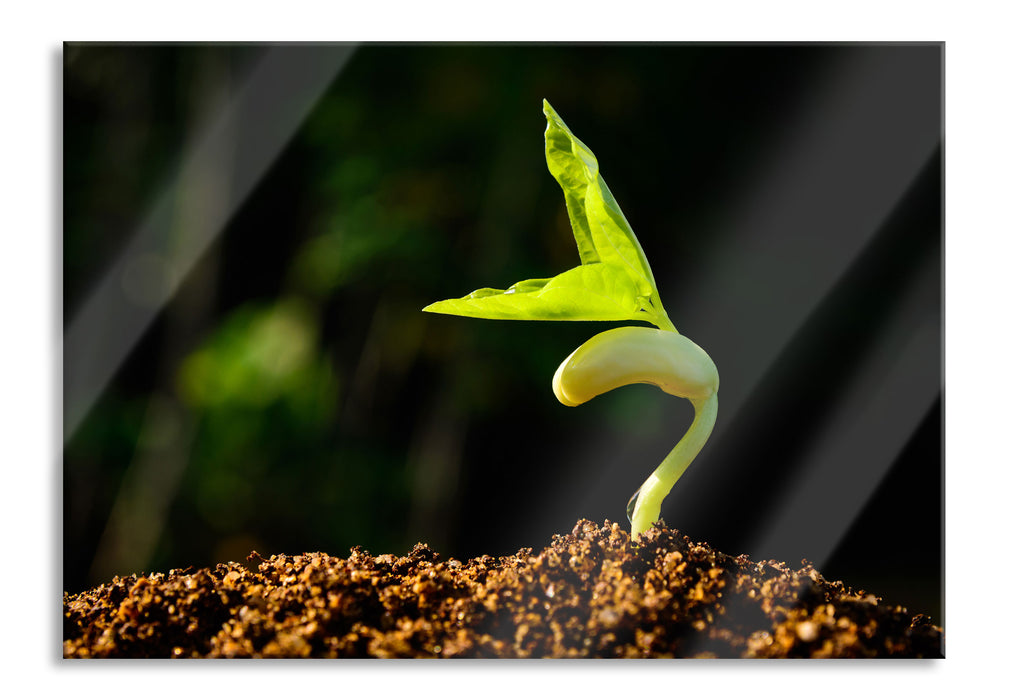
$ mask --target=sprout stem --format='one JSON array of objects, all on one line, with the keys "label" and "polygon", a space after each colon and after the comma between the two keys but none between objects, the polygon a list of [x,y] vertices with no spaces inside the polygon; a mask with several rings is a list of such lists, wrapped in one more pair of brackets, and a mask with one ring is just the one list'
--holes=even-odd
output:
[{"label": "sprout stem", "polygon": [[631,533],[632,539],[659,520],[661,504],[674,485],[704,446],[713,428],[717,414],[718,401],[717,394],[711,394],[708,398],[690,399],[695,409],[695,415],[692,423],[683,437],[642,485],[637,493],[631,520]]}]

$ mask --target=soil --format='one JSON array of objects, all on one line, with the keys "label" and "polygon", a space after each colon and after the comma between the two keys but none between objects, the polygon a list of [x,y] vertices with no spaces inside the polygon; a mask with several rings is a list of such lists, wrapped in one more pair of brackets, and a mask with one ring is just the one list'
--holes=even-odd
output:
[{"label": "soil", "polygon": [[469,658],[850,657],[944,657],[944,632],[923,615],[911,615],[904,607],[885,605],[880,597],[827,581],[808,563],[795,571],[776,561],[751,562],[746,556],[731,557],[691,540],[676,530],[652,528],[634,545],[626,531],[608,521],[602,526],[582,519],[569,535],[555,535],[551,544],[537,554],[526,548],[509,557],[484,556],[465,562],[441,556],[419,543],[406,556],[372,555],[357,547],[344,559],[318,553],[264,557],[253,551],[247,565],[231,562],[204,569],[119,577],[90,591],[64,596],[64,657],[190,658],[287,657]]}]

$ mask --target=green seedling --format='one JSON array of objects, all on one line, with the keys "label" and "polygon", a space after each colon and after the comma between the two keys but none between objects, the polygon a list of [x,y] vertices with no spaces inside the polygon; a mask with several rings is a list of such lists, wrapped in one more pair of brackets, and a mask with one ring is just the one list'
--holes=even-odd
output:
[{"label": "green seedling", "polygon": [[719,377],[713,361],[700,347],[677,331],[660,302],[652,272],[639,242],[599,172],[598,161],[589,148],[573,134],[553,108],[544,99],[546,158],[549,170],[563,190],[581,264],[554,277],[521,281],[506,289],[481,288],[462,298],[440,301],[425,307],[423,311],[488,319],[604,321],[646,321],[657,328],[638,326],[614,328],[593,336],[561,363],[553,378],[553,391],[562,404],[574,407],[612,389],[634,383],[654,384],[666,393],[691,400],[696,415],[684,436],[632,497],[627,508],[633,538],[659,520],[662,501],[705,444],[716,420]]}]

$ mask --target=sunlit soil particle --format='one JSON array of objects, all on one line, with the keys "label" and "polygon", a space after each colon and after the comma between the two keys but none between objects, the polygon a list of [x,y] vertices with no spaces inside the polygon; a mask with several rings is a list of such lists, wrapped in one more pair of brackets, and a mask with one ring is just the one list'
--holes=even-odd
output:
[{"label": "sunlit soil particle", "polygon": [[584,520],[539,553],[524,548],[512,556],[443,560],[425,544],[418,544],[403,558],[385,554],[375,557],[356,547],[345,560],[320,553],[264,558],[253,551],[247,565],[231,562],[207,569],[121,577],[84,593],[64,595],[64,657],[73,658],[106,657],[161,658],[225,657],[531,658],[806,657],[943,657],[944,633],[923,615],[913,616],[903,607],[885,605],[880,597],[827,581],[809,565],[795,571],[776,561],[751,562],[746,556],[731,557],[689,540],[676,530],[652,528],[633,546],[626,531],[607,521],[602,527]]}]

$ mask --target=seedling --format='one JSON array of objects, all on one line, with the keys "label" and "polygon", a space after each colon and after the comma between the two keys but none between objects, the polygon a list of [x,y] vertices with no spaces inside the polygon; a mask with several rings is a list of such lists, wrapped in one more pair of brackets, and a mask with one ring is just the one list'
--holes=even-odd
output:
[{"label": "seedling", "polygon": [[700,347],[677,331],[662,306],[651,270],[641,246],[598,170],[598,161],[589,148],[573,134],[553,108],[544,99],[546,158],[549,170],[563,190],[581,264],[554,277],[521,281],[506,289],[481,288],[462,298],[440,301],[425,307],[423,311],[489,319],[603,321],[646,321],[657,328],[638,326],[614,328],[593,336],[563,361],[552,378],[555,396],[566,406],[576,406],[612,389],[634,383],[654,384],[666,393],[691,400],[696,415],[684,436],[632,497],[627,508],[633,538],[659,520],[662,501],[705,444],[716,420],[719,379],[715,364]]}]

